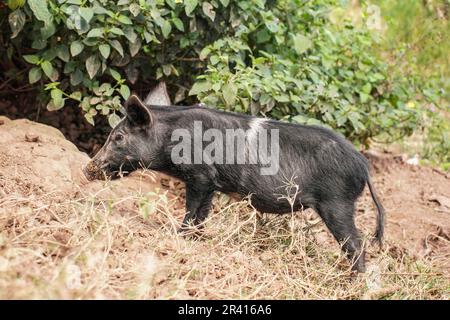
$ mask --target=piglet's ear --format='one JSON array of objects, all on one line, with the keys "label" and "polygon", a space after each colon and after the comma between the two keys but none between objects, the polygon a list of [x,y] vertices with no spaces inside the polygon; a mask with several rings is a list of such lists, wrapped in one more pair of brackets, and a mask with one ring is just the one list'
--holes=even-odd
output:
[{"label": "piglet's ear", "polygon": [[127,117],[134,125],[141,126],[146,126],[152,124],[152,115],[148,109],[139,98],[135,95],[131,95],[128,99],[125,104],[125,108]]}]

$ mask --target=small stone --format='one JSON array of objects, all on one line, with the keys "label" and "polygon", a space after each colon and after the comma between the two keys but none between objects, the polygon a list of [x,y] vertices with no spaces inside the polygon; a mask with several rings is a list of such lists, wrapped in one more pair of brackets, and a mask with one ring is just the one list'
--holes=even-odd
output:
[{"label": "small stone", "polygon": [[30,142],[38,142],[39,140],[39,136],[35,134],[34,134],[29,133],[25,134],[25,141]]}]

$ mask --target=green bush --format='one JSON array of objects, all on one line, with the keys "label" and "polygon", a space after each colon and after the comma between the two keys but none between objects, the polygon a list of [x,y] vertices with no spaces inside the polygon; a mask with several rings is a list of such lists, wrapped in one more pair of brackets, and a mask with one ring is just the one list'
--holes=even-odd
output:
[{"label": "green bush", "polygon": [[327,125],[340,131],[355,142],[367,143],[369,138],[383,134],[385,138],[394,139],[411,133],[417,124],[419,112],[413,106],[417,91],[414,77],[399,77],[390,71],[389,66],[373,53],[377,33],[369,30],[366,23],[367,13],[363,7],[360,22],[346,19],[345,8],[336,0],[275,0],[217,0],[209,1],[187,0],[9,0],[9,23],[15,48],[20,48],[24,59],[32,66],[28,73],[30,82],[43,87],[48,91],[48,110],[58,110],[71,100],[78,103],[91,123],[98,113],[108,116],[112,125],[117,121],[121,98],[126,99],[132,89],[144,81],[163,79],[179,89],[171,91],[176,103],[185,101],[187,92],[210,106],[233,111],[262,114],[278,119],[302,123]]},{"label": "green bush", "polygon": [[450,171],[450,120],[441,115],[435,115],[433,111],[428,111],[428,117],[429,125],[425,127],[425,133],[426,137],[422,154],[423,158],[428,160],[431,164],[440,166],[443,170]]},{"label": "green bush", "polygon": [[379,49],[390,54],[396,61],[396,67],[402,69],[405,74],[420,74],[428,86],[438,90],[440,96],[448,100],[450,99],[450,40],[450,0],[429,0],[425,1],[407,0],[400,1],[382,0],[373,0],[379,6],[386,24],[386,30],[383,42]]},{"label": "green bush", "polygon": [[[407,0],[400,1],[382,0],[374,0],[373,2],[379,5],[386,25],[386,31],[382,43],[378,48],[379,52],[387,53],[395,62],[395,69],[400,70],[406,76],[420,75],[423,89],[422,93],[427,99],[428,103],[421,107],[422,119],[417,129],[419,136],[413,137],[413,142],[419,137],[421,150],[416,150],[424,161],[433,165],[438,165],[445,170],[450,170],[450,117],[449,113],[450,91],[450,40],[450,0],[429,0],[425,1]],[[408,145],[410,153],[414,147]]]}]

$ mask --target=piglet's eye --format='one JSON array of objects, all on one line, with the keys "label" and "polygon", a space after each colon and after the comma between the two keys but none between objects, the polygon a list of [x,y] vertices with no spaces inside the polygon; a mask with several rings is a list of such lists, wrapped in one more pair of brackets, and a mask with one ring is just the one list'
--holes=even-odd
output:
[{"label": "piglet's eye", "polygon": [[120,142],[121,141],[125,138],[124,137],[122,134],[116,134],[114,138],[114,141]]}]

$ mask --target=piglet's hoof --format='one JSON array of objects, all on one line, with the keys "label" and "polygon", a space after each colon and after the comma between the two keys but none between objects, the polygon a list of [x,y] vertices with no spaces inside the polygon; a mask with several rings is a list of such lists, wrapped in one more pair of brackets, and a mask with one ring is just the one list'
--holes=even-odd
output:
[{"label": "piglet's hoof", "polygon": [[199,226],[181,226],[177,231],[178,234],[186,238],[197,239],[201,238],[203,234],[202,229],[204,229]]}]

